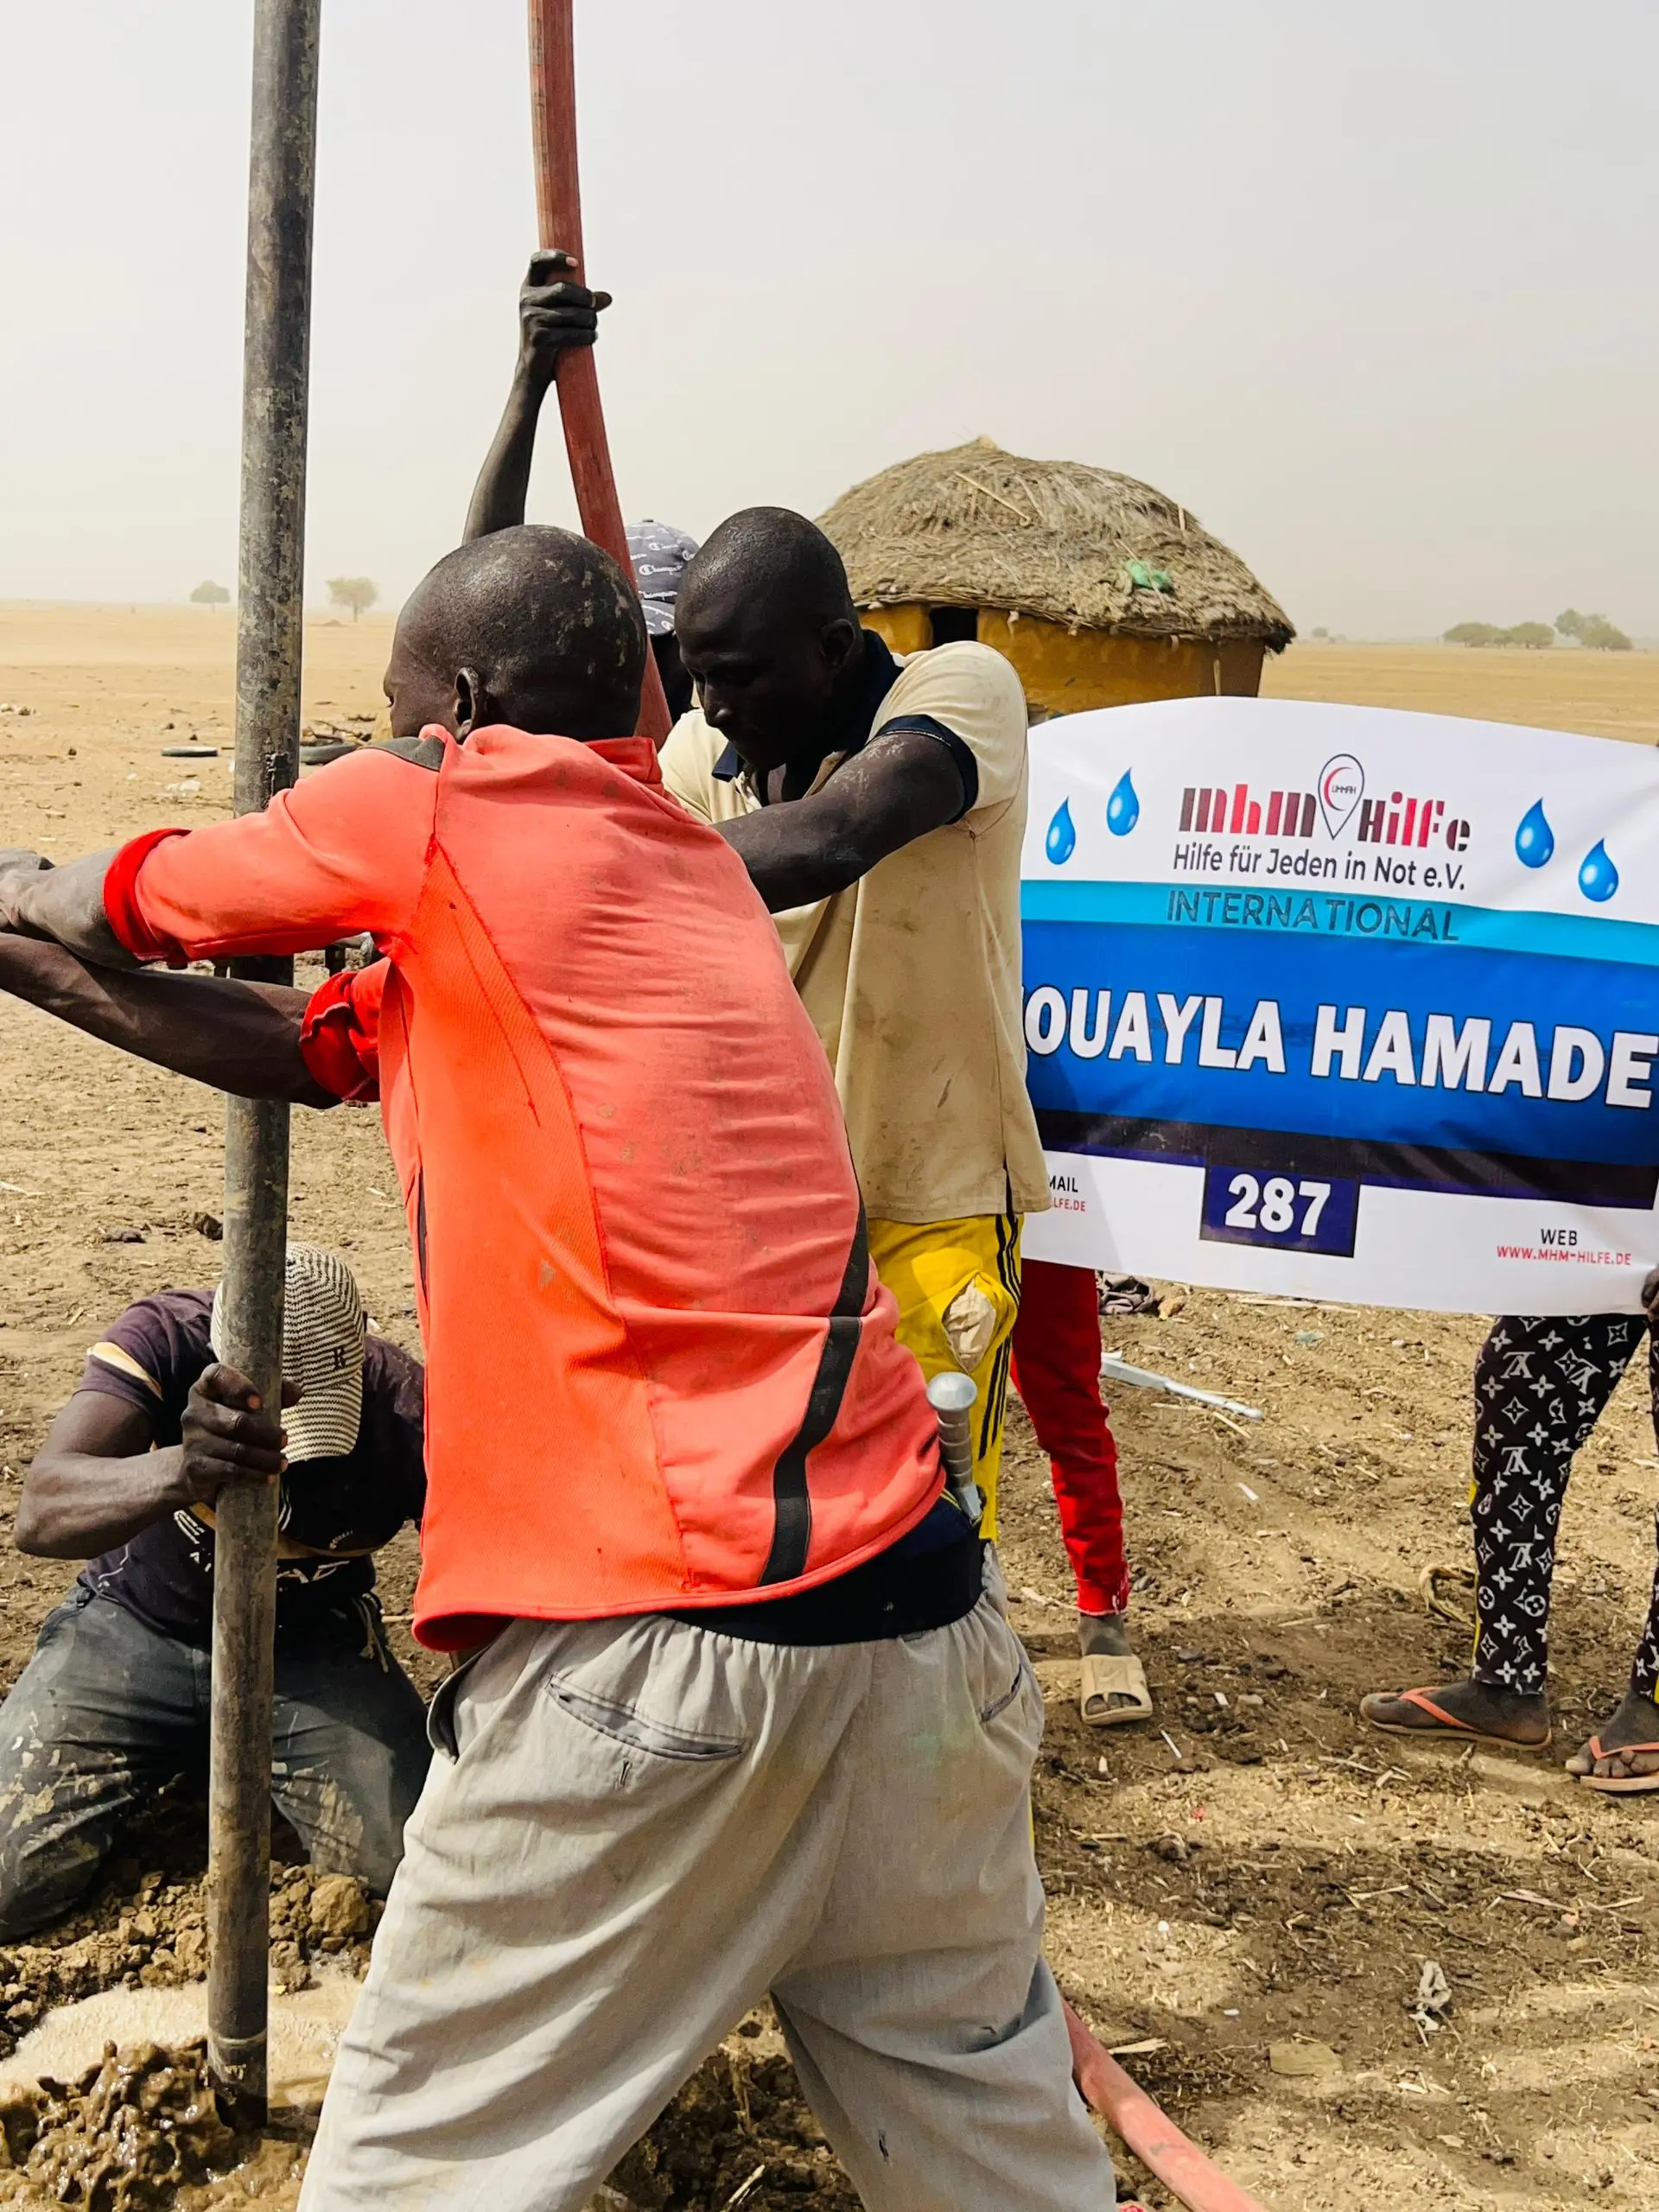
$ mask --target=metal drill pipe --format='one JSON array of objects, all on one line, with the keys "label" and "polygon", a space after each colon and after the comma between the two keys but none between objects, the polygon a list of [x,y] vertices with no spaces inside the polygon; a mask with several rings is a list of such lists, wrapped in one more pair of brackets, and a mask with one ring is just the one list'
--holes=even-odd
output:
[{"label": "metal drill pipe", "polygon": [[[257,811],[298,776],[307,414],[320,0],[255,0],[247,251],[234,785],[236,812]],[[216,1510],[209,1783],[209,2059],[240,2119],[263,2122],[267,2099],[270,1789],[277,1497],[275,1488],[238,1484],[222,1493]],[[289,1159],[288,1106],[230,1099],[226,1113],[222,1357],[250,1378],[267,1408],[280,1408]],[[232,975],[291,982],[291,961],[233,961]]]}]

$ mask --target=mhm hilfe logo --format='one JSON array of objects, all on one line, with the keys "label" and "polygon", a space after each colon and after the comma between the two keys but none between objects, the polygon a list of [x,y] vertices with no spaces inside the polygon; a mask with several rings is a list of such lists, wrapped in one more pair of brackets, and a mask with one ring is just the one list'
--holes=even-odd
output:
[{"label": "mhm hilfe logo", "polygon": [[1338,754],[1324,764],[1313,791],[1255,788],[1247,780],[1227,785],[1191,785],[1183,790],[1179,828],[1182,832],[1255,838],[1312,839],[1320,823],[1333,842],[1350,833],[1355,843],[1421,849],[1440,844],[1458,855],[1468,849],[1471,828],[1465,818],[1449,815],[1444,799],[1394,790],[1385,797],[1366,798],[1364,766],[1354,755]]}]

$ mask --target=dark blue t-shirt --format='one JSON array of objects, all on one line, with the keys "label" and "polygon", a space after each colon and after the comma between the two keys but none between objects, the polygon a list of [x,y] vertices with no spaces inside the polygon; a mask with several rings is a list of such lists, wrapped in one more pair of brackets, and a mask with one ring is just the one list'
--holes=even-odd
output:
[{"label": "dark blue t-shirt", "polygon": [[[278,1559],[276,1594],[277,1637],[283,1647],[364,1637],[363,1603],[376,1579],[369,1554],[423,1514],[425,1489],[423,1452],[423,1370],[419,1360],[377,1335],[365,1342],[362,1418],[356,1446],[344,1457],[293,1465],[283,1478],[279,1517],[283,1534],[321,1555]],[[177,1444],[191,1387],[214,1358],[210,1342],[211,1292],[168,1289],[135,1302],[106,1330],[89,1357],[77,1389],[119,1398],[146,1414],[156,1448]],[[81,1584],[121,1605],[156,1631],[206,1649],[211,1642],[214,1536],[211,1526],[183,1508],[87,1565]]]}]

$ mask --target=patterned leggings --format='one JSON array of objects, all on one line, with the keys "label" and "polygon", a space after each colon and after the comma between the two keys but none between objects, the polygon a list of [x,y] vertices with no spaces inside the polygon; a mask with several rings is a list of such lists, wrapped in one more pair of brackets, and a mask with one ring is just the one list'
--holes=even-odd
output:
[{"label": "patterned leggings", "polygon": [[[1556,1529],[1574,1453],[1586,1442],[1648,1328],[1642,1315],[1607,1314],[1570,1319],[1504,1318],[1496,1323],[1477,1360],[1471,1510],[1477,1565],[1478,1630],[1473,1675],[1493,1686],[1535,1695],[1546,1690],[1548,1614]],[[1659,1578],[1656,1574],[1652,1602],[1631,1675],[1631,1688],[1659,1702]],[[1659,1342],[1649,1342],[1649,1381],[1659,1433]]]}]

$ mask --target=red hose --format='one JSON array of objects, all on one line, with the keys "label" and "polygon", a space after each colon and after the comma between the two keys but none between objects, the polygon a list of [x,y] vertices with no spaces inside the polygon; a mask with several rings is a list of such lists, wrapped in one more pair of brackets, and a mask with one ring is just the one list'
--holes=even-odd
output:
[{"label": "red hose", "polygon": [[1260,2202],[1223,2174],[1109,2056],[1068,2001],[1063,2006],[1071,2044],[1074,2079],[1087,2102],[1109,2124],[1134,2153],[1192,2212],[1266,2212]]},{"label": "red hose", "polygon": [[[529,22],[532,121],[539,237],[543,246],[563,248],[577,264],[569,274],[582,282],[583,247],[577,156],[572,0],[529,0]],[[557,389],[567,452],[583,533],[618,560],[632,583],[632,571],[609,454],[593,351],[583,349],[563,353],[557,362]],[[671,722],[654,658],[648,654],[640,705],[640,732],[661,746]]]}]

